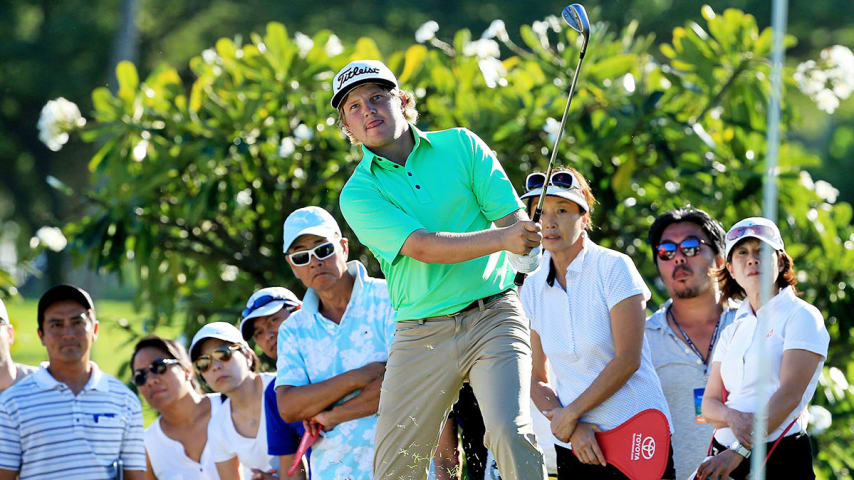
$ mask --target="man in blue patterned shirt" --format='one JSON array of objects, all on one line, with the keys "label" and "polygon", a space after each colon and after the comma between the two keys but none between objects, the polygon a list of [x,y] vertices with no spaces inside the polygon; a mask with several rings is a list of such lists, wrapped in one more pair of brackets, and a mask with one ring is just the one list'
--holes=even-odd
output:
[{"label": "man in blue patterned shirt", "polygon": [[313,446],[311,461],[312,477],[339,480],[370,480],[372,475],[373,446],[380,389],[394,331],[393,312],[385,280],[370,277],[360,261],[347,261],[349,246],[333,217],[320,207],[305,207],[295,211],[285,220],[283,249],[294,274],[308,288],[301,307],[279,328],[276,388],[279,411],[285,422],[304,421],[309,429],[322,431],[322,435]]}]

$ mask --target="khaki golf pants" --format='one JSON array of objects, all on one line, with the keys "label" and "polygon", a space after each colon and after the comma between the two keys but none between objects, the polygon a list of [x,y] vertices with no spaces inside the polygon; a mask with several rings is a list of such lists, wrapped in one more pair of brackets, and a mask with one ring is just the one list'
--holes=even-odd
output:
[{"label": "khaki golf pants", "polygon": [[374,480],[422,480],[427,478],[429,465],[442,427],[464,381],[469,380],[481,409],[486,429],[484,443],[495,456],[503,480],[541,480],[546,478],[543,455],[536,443],[530,412],[531,353],[529,324],[516,292],[511,290],[458,314],[398,322],[382,386],[375,441]]}]

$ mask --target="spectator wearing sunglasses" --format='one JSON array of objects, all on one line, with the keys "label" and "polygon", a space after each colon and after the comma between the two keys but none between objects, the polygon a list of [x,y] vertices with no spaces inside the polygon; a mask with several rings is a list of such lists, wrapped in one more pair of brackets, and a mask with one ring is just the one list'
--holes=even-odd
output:
[{"label": "spectator wearing sunglasses", "polygon": [[[210,420],[218,409],[222,408],[222,400],[219,394],[202,395],[187,351],[179,342],[150,335],[136,343],[130,362],[133,372],[133,382],[149,406],[161,415],[146,429],[144,434],[147,466],[146,479],[216,480],[220,478],[210,448],[214,427]],[[233,477],[237,475],[239,464],[236,457],[228,465]]]},{"label": "spectator wearing sunglasses", "polygon": [[146,467],[141,406],[138,397],[119,380],[102,372],[90,358],[92,347],[97,338],[98,326],[93,302],[89,294],[80,288],[69,285],[58,285],[48,290],[39,301],[37,309],[38,335],[47,352],[48,362],[31,375],[11,387],[0,396],[0,479],[53,478],[57,476],[69,479],[143,479]]},{"label": "spectator wearing sunglasses", "polygon": [[[539,265],[540,226],[530,220],[496,156],[480,137],[462,127],[425,133],[416,127],[415,97],[399,88],[398,80],[387,66],[377,60],[358,60],[346,65],[333,79],[332,107],[338,109],[339,125],[353,144],[362,146],[363,158],[343,188],[339,201],[342,213],[361,242],[371,250],[387,278],[397,324],[393,351],[383,385],[374,464],[375,479],[424,478],[442,425],[464,381],[469,379],[480,406],[486,428],[485,444],[495,455],[505,478],[544,479],[543,455],[535,443],[528,397],[530,361],[529,328],[512,281],[517,270],[528,274]],[[402,448],[411,455],[399,455]]]},{"label": "spectator wearing sunglasses", "polygon": [[[767,442],[765,465],[767,478],[814,479],[810,438],[806,435],[807,406],[815,391],[828,348],[829,338],[821,312],[798,297],[792,259],[786,252],[778,227],[767,218],[753,217],[738,221],[725,236],[725,267],[717,272],[724,298],[743,299],[733,323],[724,330],[714,355],[702,405],[703,416],[716,428],[712,448],[713,457],[698,467],[697,479],[720,478],[744,479],[749,476],[753,418],[759,400],[757,390],[760,381],[765,381],[767,390],[772,392],[767,404]],[[771,296],[764,304],[762,297],[762,247],[772,249],[770,263],[772,273],[769,277]],[[761,380],[758,364],[762,340],[766,343],[766,354],[771,368]]]},{"label": "spectator wearing sunglasses", "polygon": [[645,333],[650,346],[652,359],[670,409],[674,430],[672,441],[677,478],[686,478],[703,459],[714,428],[703,419],[701,412],[701,403],[715,346],[722,332],[734,319],[736,310],[723,301],[715,274],[724,263],[723,253],[725,232],[719,223],[702,210],[688,207],[669,211],[657,217],[649,229],[648,238],[660,278],[671,297],[647,319]]},{"label": "spectator wearing sunglasses", "polygon": [[372,478],[371,471],[379,394],[393,333],[392,309],[385,280],[370,277],[360,261],[348,261],[349,243],[342,236],[336,220],[325,210],[318,207],[305,207],[292,212],[284,223],[283,250],[294,274],[307,289],[301,308],[279,327],[276,388],[280,415],[288,422],[303,421],[312,432],[323,432],[311,449],[311,473],[318,478],[367,480]]},{"label": "spectator wearing sunglasses", "polygon": [[[277,359],[277,338],[280,325],[289,318],[291,314],[300,308],[302,302],[288,289],[281,287],[267,287],[256,291],[248,300],[246,306],[242,312],[242,319],[239,327],[244,340],[255,342],[266,356],[273,360]],[[302,422],[285,423],[278,411],[275,387],[275,382],[270,382],[264,390],[264,401],[268,454],[279,457],[279,464],[286,470],[292,463],[304,430]],[[305,478],[307,469],[302,462],[302,468],[289,478]]]},{"label": "spectator wearing sunglasses", "polygon": [[[623,479],[628,478],[614,466],[607,463],[595,437],[596,432],[614,429],[642,411],[649,409],[659,410],[669,419],[669,410],[651,360],[648,344],[644,338],[645,305],[650,293],[631,259],[624,254],[599,246],[588,237],[587,230],[592,228],[591,215],[595,200],[588,183],[574,168],[557,168],[548,182],[543,173],[531,173],[526,182],[527,192],[522,197],[533,208],[543,189],[547,189],[541,220],[545,253],[542,267],[527,279],[521,290],[522,303],[531,321],[533,362],[531,395],[536,405],[551,421],[551,430],[555,439],[558,479]],[[671,455],[663,478],[675,478]],[[549,377],[549,365],[554,375]]]},{"label": "spectator wearing sunglasses", "polygon": [[280,467],[278,457],[268,454],[266,429],[264,388],[276,378],[273,373],[258,373],[259,359],[245,341],[237,327],[225,322],[215,322],[204,325],[194,336],[189,351],[194,367],[211,389],[228,397],[211,418],[211,453],[221,479],[228,480],[239,478],[231,467],[234,457],[241,463],[242,478],[257,480],[277,478]]},{"label": "spectator wearing sunglasses", "polygon": [[14,342],[14,328],[2,299],[0,299],[0,393],[12,385],[16,383],[37,370],[37,367],[15,363],[11,356],[10,349]]}]

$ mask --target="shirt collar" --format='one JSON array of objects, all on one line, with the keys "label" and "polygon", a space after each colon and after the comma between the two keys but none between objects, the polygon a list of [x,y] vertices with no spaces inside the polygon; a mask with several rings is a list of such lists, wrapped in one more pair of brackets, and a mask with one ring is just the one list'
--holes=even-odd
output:
[{"label": "shirt collar", "polygon": [[[392,168],[395,164],[389,160],[383,157],[378,155],[362,144],[363,158],[359,165],[363,165],[370,170],[375,165],[387,169]],[[412,151],[410,155],[418,150],[421,145],[423,140],[425,145],[433,146],[427,135],[411,123],[409,125],[411,134],[413,135],[414,143]]]},{"label": "shirt collar", "polygon": [[[355,278],[353,289],[351,293],[350,302],[359,295],[362,287],[367,276],[367,271],[363,264],[356,259],[347,263],[347,273],[351,275]],[[314,289],[307,289],[303,299],[301,310],[312,315],[319,313],[319,305],[320,301],[319,297]]]},{"label": "shirt collar", "polygon": [[[52,390],[62,388],[66,388],[65,384],[55,379],[50,373],[47,368],[49,364],[48,362],[43,362],[38,370],[33,375],[36,382],[42,390]],[[95,362],[90,361],[91,372],[90,377],[82,391],[95,390],[107,392],[109,389],[109,382],[107,378],[100,369]]]},{"label": "shirt collar", "polygon": [[653,313],[647,321],[646,325],[651,329],[656,330],[663,330],[667,325],[666,314],[667,310],[672,304],[672,299],[668,297],[668,299],[657,311]]},{"label": "shirt collar", "polygon": [[[569,272],[580,273],[583,269],[583,263],[590,246],[596,244],[588,238],[586,231],[582,233],[582,249],[567,268],[567,275]],[[550,254],[548,258],[549,271],[546,278],[546,281],[549,287],[553,287],[557,272]]]}]

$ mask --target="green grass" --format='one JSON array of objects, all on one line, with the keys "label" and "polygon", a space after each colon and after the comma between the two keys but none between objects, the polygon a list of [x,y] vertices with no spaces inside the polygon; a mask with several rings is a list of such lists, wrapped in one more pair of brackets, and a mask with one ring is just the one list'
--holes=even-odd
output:
[{"label": "green grass", "polygon": [[[110,374],[129,385],[131,376],[128,364],[135,341],[134,332],[140,332],[145,312],[136,311],[131,302],[103,300],[95,302],[96,316],[99,322],[99,335],[93,347],[92,358],[104,372]],[[37,300],[26,300],[5,302],[15,331],[15,341],[11,349],[12,356],[15,362],[32,365],[47,361],[47,355],[37,333]],[[154,333],[166,338],[176,338],[180,331],[179,327],[159,327]],[[146,426],[156,418],[156,413],[147,407],[146,403],[141,398]]]}]

